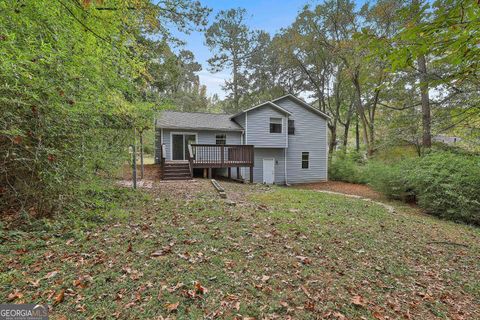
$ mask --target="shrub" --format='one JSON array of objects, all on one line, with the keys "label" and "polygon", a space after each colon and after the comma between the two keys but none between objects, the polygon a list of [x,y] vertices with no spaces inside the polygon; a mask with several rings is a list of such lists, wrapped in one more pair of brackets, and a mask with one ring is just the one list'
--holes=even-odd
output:
[{"label": "shrub", "polygon": [[415,166],[411,168],[408,177],[409,183],[413,184],[418,200],[418,204],[429,213],[445,218],[458,221],[462,221],[475,224],[480,225],[480,160],[477,156],[461,154],[450,152],[432,152],[416,161]]},{"label": "shrub", "polygon": [[476,155],[447,151],[432,151],[423,157],[405,158],[393,163],[388,163],[372,159],[364,164],[355,155],[340,153],[333,156],[329,169],[330,179],[355,183],[367,183],[375,189],[390,198],[410,202],[416,201],[427,213],[451,220],[465,222],[480,225],[480,158]]},{"label": "shrub", "polygon": [[329,165],[329,179],[332,180],[348,182],[355,183],[367,183],[363,176],[361,166],[361,157],[356,153],[351,153],[337,152],[332,158]]},{"label": "shrub", "polygon": [[410,202],[415,201],[415,197],[414,188],[408,179],[408,172],[410,165],[413,161],[411,159],[393,164],[388,164],[378,161],[369,162],[365,167],[363,171],[363,177],[373,189],[382,193],[390,198]]}]

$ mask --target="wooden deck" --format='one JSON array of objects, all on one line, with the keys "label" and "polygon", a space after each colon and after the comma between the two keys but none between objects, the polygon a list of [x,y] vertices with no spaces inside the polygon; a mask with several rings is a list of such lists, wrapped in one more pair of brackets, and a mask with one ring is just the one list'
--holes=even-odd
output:
[{"label": "wooden deck", "polygon": [[254,150],[253,145],[222,145],[200,144],[192,144],[189,151],[191,160],[194,168],[217,168],[240,167],[253,167],[254,161]]},{"label": "wooden deck", "polygon": [[250,182],[253,182],[254,150],[254,145],[224,145],[202,144],[193,144],[188,146],[188,159],[183,161],[166,161],[165,158],[166,151],[164,145],[162,145],[161,156],[161,170],[164,174],[167,164],[171,167],[172,163],[184,164],[188,162],[191,176],[193,176],[193,169],[200,168],[208,169],[208,176],[211,177],[213,168],[228,168],[228,177],[231,178],[231,167],[237,167],[237,176],[239,176],[240,167],[250,167]]}]

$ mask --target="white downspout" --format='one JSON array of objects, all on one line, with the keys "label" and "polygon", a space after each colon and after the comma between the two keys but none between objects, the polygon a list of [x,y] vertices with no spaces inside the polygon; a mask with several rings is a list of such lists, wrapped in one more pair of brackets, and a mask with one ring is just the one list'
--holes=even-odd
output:
[{"label": "white downspout", "polygon": [[[248,111],[246,111],[245,114],[245,145],[249,144],[248,143]],[[241,170],[242,177],[245,177],[245,167],[242,167]]]},{"label": "white downspout", "polygon": [[289,186],[288,182],[287,173],[287,158],[288,140],[289,136],[288,135],[288,116],[287,114],[286,121],[285,129],[286,133],[286,146],[284,149],[284,167],[285,185],[288,186]]}]

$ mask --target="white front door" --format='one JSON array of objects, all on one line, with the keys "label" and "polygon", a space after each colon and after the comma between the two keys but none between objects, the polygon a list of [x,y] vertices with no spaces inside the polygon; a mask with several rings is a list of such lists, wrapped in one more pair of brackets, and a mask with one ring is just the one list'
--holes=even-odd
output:
[{"label": "white front door", "polygon": [[274,175],[275,177],[274,168],[275,160],[273,159],[263,159],[263,183],[269,184],[273,184],[274,182]]}]

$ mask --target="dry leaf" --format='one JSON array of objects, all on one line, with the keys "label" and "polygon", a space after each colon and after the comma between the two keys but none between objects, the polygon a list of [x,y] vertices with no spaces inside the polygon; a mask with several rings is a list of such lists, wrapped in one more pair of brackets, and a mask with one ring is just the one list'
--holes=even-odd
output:
[{"label": "dry leaf", "polygon": [[126,252],[132,252],[132,244],[130,241]]},{"label": "dry leaf", "polygon": [[334,312],[333,315],[336,319],[344,320],[347,319],[342,313],[338,312]]},{"label": "dry leaf", "polygon": [[46,273],[48,274],[44,276],[43,279],[48,279],[52,278],[58,274],[58,271],[56,270],[48,273]]},{"label": "dry leaf", "polygon": [[85,283],[80,279],[76,279],[78,280],[74,280],[73,283],[75,287],[77,287],[82,288],[82,289],[87,287],[86,283]]},{"label": "dry leaf", "polygon": [[172,249],[171,246],[166,246],[161,249],[163,250],[159,250],[154,252],[149,256],[154,257],[163,256],[169,253],[171,253]]},{"label": "dry leaf", "polygon": [[312,262],[310,258],[303,256],[296,256],[297,260],[298,258],[302,264],[307,265],[312,263],[310,262]]},{"label": "dry leaf", "polygon": [[306,301],[304,305],[305,310],[311,311],[315,311],[315,303],[312,301]]},{"label": "dry leaf", "polygon": [[308,298],[311,298],[311,295],[305,286],[302,285],[301,288],[302,290]]},{"label": "dry leaf", "polygon": [[202,286],[201,286],[200,282],[196,281],[198,282],[195,282],[195,289],[196,293],[205,294],[208,292],[208,289]]},{"label": "dry leaf", "polygon": [[351,301],[353,305],[364,307],[366,306],[366,302],[364,298],[359,295],[355,295],[357,296],[352,297]]},{"label": "dry leaf", "polygon": [[14,144],[20,144],[22,142],[23,138],[20,136],[15,136],[12,141],[13,141]]},{"label": "dry leaf", "polygon": [[171,303],[166,305],[166,309],[170,312],[176,312],[178,310],[179,302],[175,302],[177,303]]},{"label": "dry leaf", "polygon": [[10,302],[23,297],[23,295],[20,291],[16,290],[15,291],[9,294],[7,298],[7,301]]},{"label": "dry leaf", "polygon": [[386,318],[379,312],[377,311],[372,314],[372,315],[375,319],[379,320],[383,320]]},{"label": "dry leaf", "polygon": [[65,291],[65,289],[62,289],[55,297],[54,301],[54,305],[61,303],[64,299]]}]

